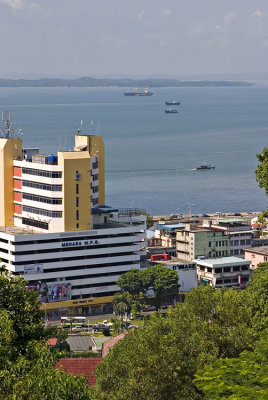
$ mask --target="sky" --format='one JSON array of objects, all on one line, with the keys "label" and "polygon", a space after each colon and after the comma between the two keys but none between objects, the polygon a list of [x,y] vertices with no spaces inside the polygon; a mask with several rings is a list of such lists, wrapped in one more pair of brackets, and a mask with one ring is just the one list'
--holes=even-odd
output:
[{"label": "sky", "polygon": [[1,51],[0,76],[38,74],[46,76],[108,76],[127,77],[150,76],[179,76],[184,75],[236,73],[240,74],[268,72],[268,0],[0,0],[0,47]]}]

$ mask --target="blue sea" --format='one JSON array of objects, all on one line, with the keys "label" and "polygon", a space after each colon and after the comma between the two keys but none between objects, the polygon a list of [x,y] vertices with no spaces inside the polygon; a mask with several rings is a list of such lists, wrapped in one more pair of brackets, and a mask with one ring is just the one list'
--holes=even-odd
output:
[{"label": "blue sea", "polygon": [[[152,97],[124,97],[122,88],[0,88],[0,111],[11,111],[14,125],[23,129],[23,139],[24,147],[39,147],[42,154],[55,154],[59,150],[73,149],[76,128],[81,128],[83,134],[94,134],[102,136],[106,147],[106,203],[112,206],[123,208],[133,207],[146,209],[151,215],[161,215],[173,213],[193,213],[254,211],[263,210],[268,204],[268,200],[263,190],[258,187],[254,174],[257,164],[256,153],[261,152],[263,147],[268,145],[268,86],[257,85],[252,87],[234,88],[154,88]],[[165,101],[178,100],[182,104],[177,107],[179,114],[165,114]],[[204,163],[215,165],[215,170],[199,171],[193,168]]]}]

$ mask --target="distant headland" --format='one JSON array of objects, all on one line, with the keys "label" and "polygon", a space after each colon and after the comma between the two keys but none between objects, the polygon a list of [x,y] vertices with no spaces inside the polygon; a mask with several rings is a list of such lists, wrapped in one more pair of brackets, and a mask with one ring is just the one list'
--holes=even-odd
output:
[{"label": "distant headland", "polygon": [[103,78],[82,77],[74,79],[48,78],[36,79],[0,79],[0,87],[123,87],[121,88],[130,87],[151,87],[149,88],[158,87],[246,87],[254,85],[256,83],[251,82],[224,80],[198,80],[192,81],[188,80],[166,79],[115,79]]}]

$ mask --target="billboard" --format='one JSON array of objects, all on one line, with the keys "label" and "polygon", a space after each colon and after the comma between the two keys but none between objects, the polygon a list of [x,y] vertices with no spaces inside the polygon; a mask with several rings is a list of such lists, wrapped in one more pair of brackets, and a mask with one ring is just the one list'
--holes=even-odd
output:
[{"label": "billboard", "polygon": [[26,287],[27,290],[32,290],[38,293],[38,298],[41,303],[45,303],[47,300],[47,284],[44,282],[39,282],[35,283],[29,283]]},{"label": "billboard", "polygon": [[43,273],[43,264],[26,264],[28,265],[24,265],[24,272],[25,276],[27,274],[32,274]]},{"label": "billboard", "polygon": [[47,283],[47,302],[53,302],[71,300],[71,283],[63,282],[59,282],[57,283]]}]

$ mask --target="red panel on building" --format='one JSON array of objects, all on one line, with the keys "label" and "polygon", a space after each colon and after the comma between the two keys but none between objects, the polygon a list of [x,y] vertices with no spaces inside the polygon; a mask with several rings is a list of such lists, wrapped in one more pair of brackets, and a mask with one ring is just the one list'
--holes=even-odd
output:
[{"label": "red panel on building", "polygon": [[14,201],[22,202],[22,193],[20,192],[14,192]]},{"label": "red panel on building", "polygon": [[16,176],[21,177],[22,175],[22,171],[20,167],[14,167],[14,176]]},{"label": "red panel on building", "polygon": [[18,180],[14,179],[14,188],[17,189],[22,189],[22,184],[21,180]]},{"label": "red panel on building", "polygon": [[22,214],[22,206],[15,204],[15,207],[14,212],[18,214]]}]

